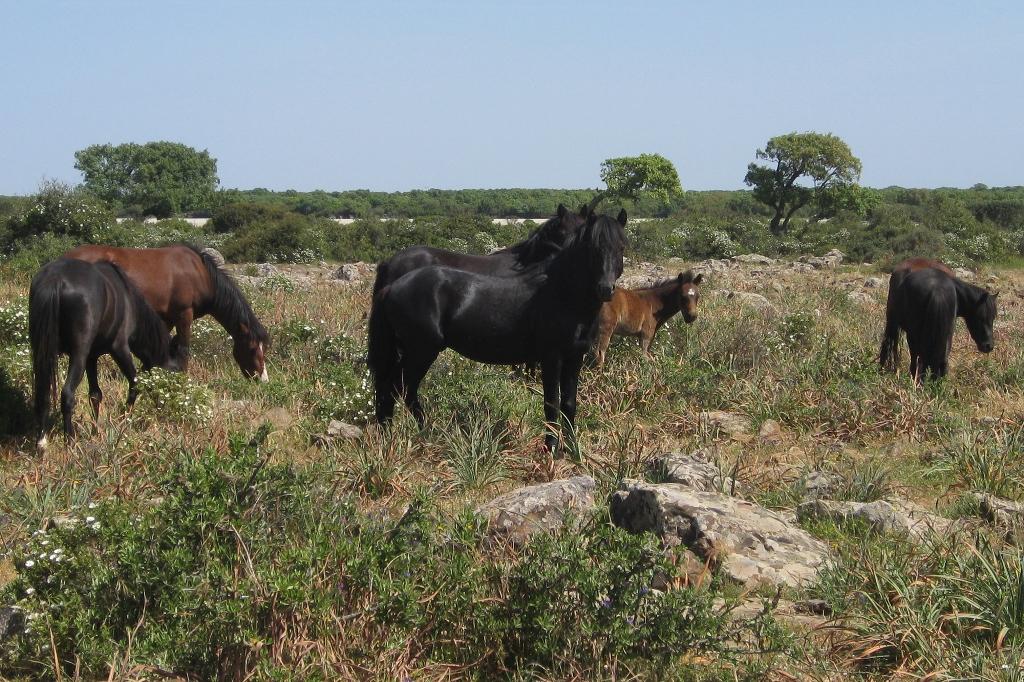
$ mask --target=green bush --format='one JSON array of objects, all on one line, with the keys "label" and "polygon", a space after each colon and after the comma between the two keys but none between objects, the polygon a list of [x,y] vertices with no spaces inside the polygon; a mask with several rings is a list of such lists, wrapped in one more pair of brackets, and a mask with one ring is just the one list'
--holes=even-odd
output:
[{"label": "green bush", "polygon": [[322,246],[320,234],[315,230],[315,221],[307,217],[294,213],[283,213],[248,223],[236,231],[224,242],[222,252],[226,259],[233,262],[266,262],[293,263],[310,262],[322,258]]},{"label": "green bush", "polygon": [[101,202],[79,189],[57,181],[45,181],[25,211],[8,220],[8,244],[44,234],[64,236],[83,242],[93,241],[98,234],[115,222],[113,214]]}]

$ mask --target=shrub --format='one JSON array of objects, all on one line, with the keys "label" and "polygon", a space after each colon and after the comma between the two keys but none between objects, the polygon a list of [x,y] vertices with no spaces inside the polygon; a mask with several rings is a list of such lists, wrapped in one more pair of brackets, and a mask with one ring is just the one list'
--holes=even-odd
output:
[{"label": "shrub", "polygon": [[101,202],[79,189],[57,181],[45,181],[27,209],[8,221],[9,243],[44,234],[67,236],[79,241],[93,241],[100,232],[115,222],[113,215]]},{"label": "shrub", "polygon": [[212,416],[212,398],[208,390],[203,385],[192,382],[185,373],[173,372],[157,368],[138,374],[137,386],[140,394],[135,409],[136,414],[153,419],[185,421],[202,424],[208,421]]},{"label": "shrub", "polygon": [[318,235],[314,230],[314,220],[296,213],[284,213],[249,223],[236,231],[224,242],[222,251],[225,258],[233,262],[278,262],[291,263],[310,262],[318,259],[322,256]]}]

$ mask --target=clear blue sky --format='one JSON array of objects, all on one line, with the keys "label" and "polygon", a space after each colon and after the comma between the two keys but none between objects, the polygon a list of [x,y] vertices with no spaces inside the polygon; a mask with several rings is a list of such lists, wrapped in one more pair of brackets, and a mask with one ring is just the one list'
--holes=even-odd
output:
[{"label": "clear blue sky", "polygon": [[737,189],[756,150],[775,134],[810,130],[836,133],[864,163],[863,185],[921,187],[1024,184],[1024,2],[743,2],[506,0],[325,2],[107,1],[0,0],[0,194],[32,192],[43,177],[78,182],[72,153],[92,143],[171,140],[211,151],[224,187],[314,190],[500,187],[598,187],[602,159],[655,151],[674,161],[686,189]]}]

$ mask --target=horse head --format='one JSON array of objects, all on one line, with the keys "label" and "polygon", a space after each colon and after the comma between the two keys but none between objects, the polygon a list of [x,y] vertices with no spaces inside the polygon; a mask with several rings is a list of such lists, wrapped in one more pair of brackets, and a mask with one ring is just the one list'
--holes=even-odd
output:
[{"label": "horse head", "polygon": [[615,282],[623,273],[623,257],[626,241],[624,228],[627,220],[627,213],[623,209],[615,220],[605,215],[590,214],[577,242],[588,252],[586,271],[588,278],[595,283],[595,296],[602,302],[610,301],[614,292]]},{"label": "horse head", "polygon": [[700,297],[698,286],[703,279],[703,272],[694,276],[693,272],[688,270],[677,277],[679,304],[680,311],[686,323],[691,323],[695,321],[697,317],[697,307]]},{"label": "horse head", "polygon": [[971,336],[975,342],[979,351],[983,353],[989,353],[994,349],[993,328],[997,310],[997,293],[993,294],[983,290],[978,298],[974,309],[964,315],[965,322]]},{"label": "horse head", "polygon": [[265,362],[265,353],[269,340],[264,329],[255,329],[242,322],[239,326],[239,332],[234,335],[233,357],[244,374],[251,379],[258,379],[262,382],[267,382],[269,378]]}]

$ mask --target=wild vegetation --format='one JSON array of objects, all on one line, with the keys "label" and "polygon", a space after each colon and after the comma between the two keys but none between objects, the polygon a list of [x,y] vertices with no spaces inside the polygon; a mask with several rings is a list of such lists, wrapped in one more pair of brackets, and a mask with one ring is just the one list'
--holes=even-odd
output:
[{"label": "wild vegetation", "polygon": [[[247,382],[234,365],[224,330],[206,319],[196,325],[190,375],[155,372],[143,379],[137,408],[124,414],[125,385],[111,362],[100,363],[108,409],[95,426],[82,399],[80,440],[68,445],[57,438],[45,456],[34,453],[25,403],[30,379],[24,316],[29,271],[16,258],[0,265],[0,427],[0,603],[17,605],[27,618],[0,653],[0,675],[15,678],[92,677],[135,678],[167,672],[196,677],[440,679],[735,679],[920,676],[1017,680],[1022,649],[1020,550],[980,520],[973,491],[1019,500],[1024,494],[1019,423],[1024,416],[1019,301],[1014,294],[1002,301],[994,353],[980,356],[959,326],[948,381],[917,389],[906,376],[879,373],[876,362],[886,290],[862,286],[878,270],[858,266],[802,273],[786,266],[733,267],[707,274],[697,322],[667,324],[645,359],[631,340],[613,341],[605,369],[585,368],[580,388],[579,449],[558,460],[542,451],[537,380],[512,368],[477,365],[449,353],[440,357],[421,390],[429,421],[421,431],[404,411],[386,436],[367,423],[371,401],[364,358],[370,279],[342,285],[316,276],[317,267],[285,266],[275,277],[242,277],[252,302],[273,336],[269,384]],[[742,485],[733,492],[773,509],[793,509],[808,473],[821,470],[840,478],[835,498],[868,501],[900,495],[964,524],[960,531],[919,542],[858,524],[805,519],[800,524],[832,547],[835,557],[812,585],[782,593],[741,587],[712,567],[702,578],[687,572],[681,549],[665,551],[653,535],[631,535],[611,524],[604,501],[623,478],[659,479],[649,462],[663,452],[702,450]],[[567,528],[520,546],[492,543],[476,507],[507,489],[586,473],[597,479],[597,508]],[[709,409],[747,415],[751,431],[731,435],[698,416]],[[785,604],[820,597],[829,616],[793,619]],[[359,440],[324,436],[331,418],[365,427]],[[772,306],[759,310],[715,290],[762,293]],[[994,269],[992,286],[1012,293],[1020,283],[1017,272]],[[755,435],[769,419],[781,425],[778,438]],[[684,263],[663,262],[672,273]]]}]

